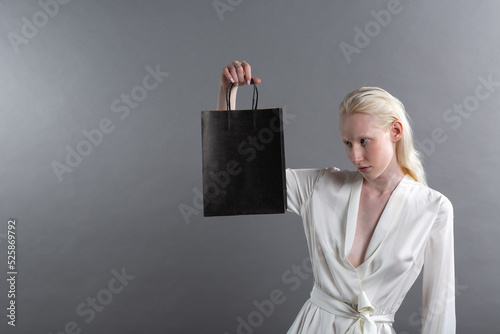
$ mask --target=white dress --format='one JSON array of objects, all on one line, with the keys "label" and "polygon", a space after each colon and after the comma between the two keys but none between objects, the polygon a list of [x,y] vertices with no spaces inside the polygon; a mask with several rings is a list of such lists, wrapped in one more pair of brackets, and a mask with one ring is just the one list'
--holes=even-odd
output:
[{"label": "white dress", "polygon": [[377,225],[367,249],[365,261],[356,268],[347,260],[354,238],[363,176],[357,171],[340,170],[336,168],[319,169],[286,169],[288,210],[302,217],[313,269],[315,283],[311,296],[304,304],[287,334],[323,334],[338,333],[395,334],[392,324],[394,316],[408,291],[423,269],[423,334],[455,334],[455,294],[453,228],[453,208],[451,202],[442,194],[413,180],[409,175],[405,175],[391,195]]}]

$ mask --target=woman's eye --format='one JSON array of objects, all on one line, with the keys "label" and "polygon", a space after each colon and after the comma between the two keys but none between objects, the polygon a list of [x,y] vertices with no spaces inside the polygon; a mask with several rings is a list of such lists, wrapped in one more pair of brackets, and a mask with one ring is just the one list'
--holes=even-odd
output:
[{"label": "woman's eye", "polygon": [[361,139],[361,144],[366,144],[368,141],[368,139]]},{"label": "woman's eye", "polygon": [[351,143],[347,141],[343,143],[346,144],[344,145],[350,147]]}]

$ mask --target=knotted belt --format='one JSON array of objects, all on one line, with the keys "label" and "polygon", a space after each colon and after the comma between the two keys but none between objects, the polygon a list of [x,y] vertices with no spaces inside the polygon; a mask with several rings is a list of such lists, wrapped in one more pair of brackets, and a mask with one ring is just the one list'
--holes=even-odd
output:
[{"label": "knotted belt", "polygon": [[394,322],[394,314],[377,315],[373,316],[375,310],[364,292],[361,292],[358,297],[358,301],[357,310],[348,304],[337,300],[325,293],[315,286],[312,291],[310,300],[319,307],[335,315],[356,320],[348,329],[344,334],[377,334],[377,330],[376,323],[390,323]]}]

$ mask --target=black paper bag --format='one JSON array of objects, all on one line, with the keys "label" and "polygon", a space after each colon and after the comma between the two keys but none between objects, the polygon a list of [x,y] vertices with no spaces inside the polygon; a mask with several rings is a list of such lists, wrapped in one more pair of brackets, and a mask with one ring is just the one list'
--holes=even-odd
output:
[{"label": "black paper bag", "polygon": [[253,84],[254,92],[251,110],[230,110],[230,95],[232,84],[230,84],[226,91],[227,111],[201,111],[202,125],[203,194],[204,216],[215,216],[238,215],[284,213],[286,209],[286,192],[284,147],[282,113],[282,108],[262,109],[257,109],[258,97],[257,86]]}]

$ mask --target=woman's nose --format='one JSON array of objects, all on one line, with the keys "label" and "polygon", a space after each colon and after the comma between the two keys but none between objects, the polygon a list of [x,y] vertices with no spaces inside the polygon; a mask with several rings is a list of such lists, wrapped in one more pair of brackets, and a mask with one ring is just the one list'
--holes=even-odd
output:
[{"label": "woman's nose", "polygon": [[361,151],[359,148],[355,147],[353,147],[352,152],[352,159],[353,163],[358,163],[362,161],[363,160],[362,156]]}]

